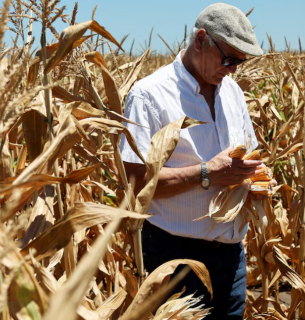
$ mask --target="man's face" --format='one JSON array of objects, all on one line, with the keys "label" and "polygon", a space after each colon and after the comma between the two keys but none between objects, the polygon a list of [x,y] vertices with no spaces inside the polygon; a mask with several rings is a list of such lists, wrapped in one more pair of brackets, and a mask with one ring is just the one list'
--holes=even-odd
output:
[{"label": "man's face", "polygon": [[[204,40],[206,40],[202,44],[201,49],[199,55],[198,67],[197,71],[202,79],[205,83],[210,84],[216,85],[220,83],[224,77],[230,73],[236,73],[237,66],[235,65],[227,67],[222,65],[221,61],[224,57],[216,45],[209,45],[207,37],[209,36],[205,34]],[[224,53],[226,57],[230,57],[242,60],[246,57],[246,55],[223,42],[218,42],[216,38],[215,40],[223,53]]]}]

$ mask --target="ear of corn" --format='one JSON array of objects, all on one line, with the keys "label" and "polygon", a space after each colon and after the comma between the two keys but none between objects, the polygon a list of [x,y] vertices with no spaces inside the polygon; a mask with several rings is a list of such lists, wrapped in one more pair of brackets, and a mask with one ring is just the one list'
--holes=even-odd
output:
[{"label": "ear of corn", "polygon": [[256,195],[260,195],[269,196],[272,194],[272,186],[271,182],[267,181],[257,181],[253,183],[250,188],[252,194]]},{"label": "ear of corn", "polygon": [[258,172],[254,175],[256,176],[251,177],[251,179],[253,182],[258,181],[269,181],[271,180],[273,175],[271,169],[267,167],[265,167],[258,170]]},{"label": "ear of corn", "polygon": [[247,151],[247,149],[245,145],[241,145],[237,147],[229,153],[229,156],[233,159],[242,159],[245,155]]},{"label": "ear of corn", "polygon": [[243,159],[244,160],[260,160],[263,152],[263,150],[255,150],[249,154],[244,156]]}]

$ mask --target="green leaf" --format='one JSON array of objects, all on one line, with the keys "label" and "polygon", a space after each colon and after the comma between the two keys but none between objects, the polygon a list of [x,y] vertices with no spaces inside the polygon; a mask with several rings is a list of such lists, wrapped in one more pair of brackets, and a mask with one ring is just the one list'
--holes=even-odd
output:
[{"label": "green leaf", "polygon": [[104,196],[103,198],[105,202],[113,207],[117,207],[117,206],[112,200],[109,196]]}]

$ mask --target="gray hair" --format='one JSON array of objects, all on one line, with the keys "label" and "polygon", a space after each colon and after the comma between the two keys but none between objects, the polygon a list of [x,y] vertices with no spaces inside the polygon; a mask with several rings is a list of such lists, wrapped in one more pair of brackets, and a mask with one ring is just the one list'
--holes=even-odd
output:
[{"label": "gray hair", "polygon": [[[200,29],[196,28],[198,27],[193,27],[192,31],[189,36],[187,44],[187,47],[190,47],[194,42],[198,32]],[[207,36],[209,46],[214,46],[215,44],[212,39],[210,35],[208,33],[208,38]],[[217,38],[217,42],[223,42],[222,40],[218,39]]]}]

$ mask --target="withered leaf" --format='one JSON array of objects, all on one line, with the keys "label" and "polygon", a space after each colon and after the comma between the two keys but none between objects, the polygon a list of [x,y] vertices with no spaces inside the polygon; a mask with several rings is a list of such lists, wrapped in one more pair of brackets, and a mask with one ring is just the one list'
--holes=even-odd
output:
[{"label": "withered leaf", "polygon": [[[36,251],[35,257],[39,260],[44,256],[48,256],[67,245],[72,235],[77,231],[97,225],[110,222],[117,218],[123,218],[130,217],[138,220],[141,216],[135,213],[129,211],[116,208],[105,205],[89,202],[84,203],[75,203],[75,207],[68,211],[63,218],[62,218],[46,231],[22,249],[22,255],[26,255],[30,248],[34,248]],[[144,218],[148,218],[150,215],[144,215]]]}]

